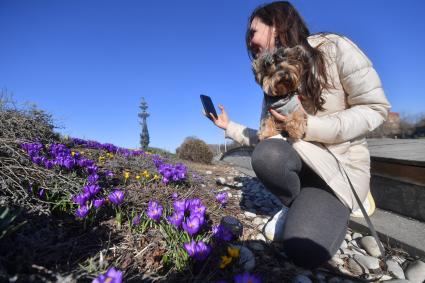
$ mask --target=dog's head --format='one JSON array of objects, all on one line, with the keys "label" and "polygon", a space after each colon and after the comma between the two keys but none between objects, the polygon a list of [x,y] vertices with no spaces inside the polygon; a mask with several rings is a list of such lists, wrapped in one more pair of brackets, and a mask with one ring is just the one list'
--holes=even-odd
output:
[{"label": "dog's head", "polygon": [[306,48],[300,45],[298,45],[291,48],[279,48],[272,51],[267,51],[260,54],[258,58],[253,61],[252,67],[256,80],[262,87],[265,93],[270,96],[285,96],[298,90],[300,86],[304,69],[309,67],[310,53]]}]

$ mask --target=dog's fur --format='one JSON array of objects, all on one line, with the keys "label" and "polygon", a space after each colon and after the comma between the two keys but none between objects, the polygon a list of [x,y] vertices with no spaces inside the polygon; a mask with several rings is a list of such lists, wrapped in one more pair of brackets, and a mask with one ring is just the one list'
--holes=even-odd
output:
[{"label": "dog's fur", "polygon": [[306,117],[300,106],[299,96],[302,95],[302,87],[301,82],[305,68],[309,67],[310,54],[303,46],[299,45],[291,48],[280,48],[276,49],[271,52],[267,51],[259,55],[259,57],[253,61],[252,68],[257,82],[262,88],[265,94],[266,109],[274,109],[279,113],[288,117],[288,120],[284,124],[276,120],[268,111],[261,123],[258,135],[260,140],[279,134],[284,130],[288,133],[290,137],[301,138],[304,134],[306,126]]}]

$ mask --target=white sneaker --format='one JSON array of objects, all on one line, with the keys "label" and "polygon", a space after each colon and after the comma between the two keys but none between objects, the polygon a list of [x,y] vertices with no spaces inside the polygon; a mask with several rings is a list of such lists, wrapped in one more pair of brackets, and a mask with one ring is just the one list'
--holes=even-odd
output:
[{"label": "white sneaker", "polygon": [[[376,207],[375,206],[375,202],[372,195],[371,194],[369,190],[366,200],[362,203],[366,211],[369,217],[370,216],[374,213]],[[352,211],[351,215],[349,216],[357,218],[362,218],[364,217],[362,212],[360,208],[355,209],[357,210]]]},{"label": "white sneaker", "polygon": [[287,213],[289,209],[285,206],[283,206],[281,210],[274,215],[264,226],[262,232],[266,239],[270,241],[281,241],[282,239],[283,233],[283,229],[287,214]]}]

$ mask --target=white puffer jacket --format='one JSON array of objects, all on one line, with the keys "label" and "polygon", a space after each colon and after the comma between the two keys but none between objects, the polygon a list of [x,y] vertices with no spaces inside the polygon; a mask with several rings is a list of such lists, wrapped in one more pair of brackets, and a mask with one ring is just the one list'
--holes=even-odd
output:
[{"label": "white puffer jacket", "polygon": [[[340,166],[344,168],[361,200],[365,200],[370,188],[370,158],[365,137],[367,133],[375,129],[385,121],[390,105],[386,98],[379,78],[370,61],[360,49],[351,41],[347,38],[332,34],[327,35],[315,35],[308,38],[309,43],[314,47],[322,43],[319,48],[324,51],[326,56],[328,76],[334,87],[321,93],[325,99],[324,110],[313,114],[310,110],[309,101],[303,101],[304,107],[309,114],[305,139],[301,140],[291,140],[294,148],[305,162],[332,188],[340,200],[348,207],[353,210],[359,208],[356,202],[344,173]],[[259,141],[257,137],[257,131],[231,121],[230,121],[225,133],[230,138],[244,145],[255,146]],[[266,112],[263,101],[262,117]],[[329,153],[327,149],[332,152],[339,162]],[[283,138],[280,135],[271,138]]]}]

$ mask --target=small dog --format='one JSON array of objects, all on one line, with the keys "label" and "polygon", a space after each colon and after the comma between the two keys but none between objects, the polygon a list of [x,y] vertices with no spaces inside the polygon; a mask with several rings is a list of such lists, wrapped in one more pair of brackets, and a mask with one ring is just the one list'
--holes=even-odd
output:
[{"label": "small dog", "polygon": [[[266,109],[274,109],[280,114],[291,117],[284,126],[281,121],[277,121],[268,111],[264,116],[261,122],[258,136],[260,140],[279,134],[285,129],[291,137],[300,138],[304,135],[306,124],[306,118],[304,113],[300,108],[300,104],[299,97],[302,93],[302,78],[305,68],[309,67],[310,54],[303,46],[298,45],[291,48],[279,48],[272,51],[267,51],[260,54],[258,58],[253,61],[252,66],[256,81],[263,89],[265,96]],[[288,122],[291,124],[289,128]]]}]

